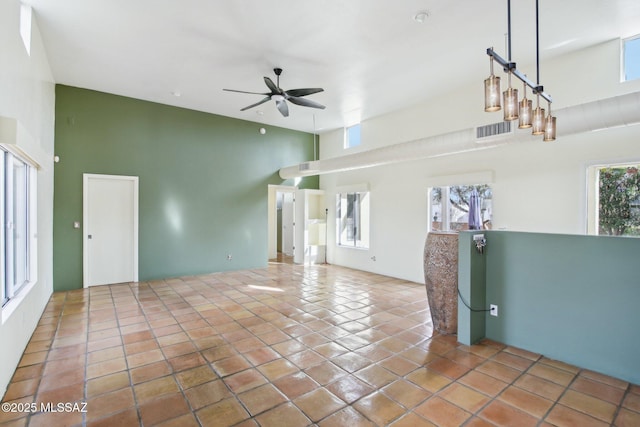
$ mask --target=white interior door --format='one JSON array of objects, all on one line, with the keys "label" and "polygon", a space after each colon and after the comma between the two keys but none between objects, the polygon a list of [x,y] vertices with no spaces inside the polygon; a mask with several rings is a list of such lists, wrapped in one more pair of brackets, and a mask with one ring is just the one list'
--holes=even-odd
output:
[{"label": "white interior door", "polygon": [[105,175],[83,174],[83,275],[84,287],[107,284],[138,281],[138,177]]},{"label": "white interior door", "polygon": [[282,214],[282,250],[285,255],[289,256],[293,256],[294,234],[294,194],[290,192],[286,193],[283,193]]}]

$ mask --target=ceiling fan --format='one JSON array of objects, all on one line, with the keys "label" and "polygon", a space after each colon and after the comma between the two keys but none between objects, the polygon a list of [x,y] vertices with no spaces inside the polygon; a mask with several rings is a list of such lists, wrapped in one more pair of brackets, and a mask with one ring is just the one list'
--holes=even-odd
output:
[{"label": "ceiling fan", "polygon": [[286,101],[289,101],[294,104],[306,107],[324,109],[325,106],[310,100],[301,98],[308,95],[322,92],[323,88],[309,88],[286,90],[281,89],[279,85],[279,78],[283,71],[280,67],[273,70],[277,77],[276,85],[269,77],[264,76],[264,81],[270,92],[263,93],[242,91],[231,89],[222,89],[226,91],[251,94],[263,95],[266,97],[258,102],[241,109],[243,111],[260,105],[270,100],[274,100],[279,111],[284,117],[288,117],[289,111]]}]

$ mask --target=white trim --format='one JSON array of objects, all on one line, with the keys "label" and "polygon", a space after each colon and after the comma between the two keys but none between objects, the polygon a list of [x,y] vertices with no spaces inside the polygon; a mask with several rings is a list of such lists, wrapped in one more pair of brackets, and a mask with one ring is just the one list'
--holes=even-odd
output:
[{"label": "white trim", "polygon": [[[26,175],[28,204],[27,211],[29,216],[27,220],[28,258],[28,270],[25,284],[18,288],[17,294],[12,292],[6,295],[8,301],[0,309],[1,324],[5,323],[38,282],[38,252],[37,231],[38,220],[37,202],[38,188],[37,183],[38,177],[37,162],[35,166],[28,155],[24,158],[14,150],[10,150],[2,143],[0,146],[1,152],[0,159],[3,165],[3,174],[0,174],[0,184],[4,201],[0,206],[0,223],[2,227],[0,238],[2,245],[0,252],[0,259],[7,261],[7,257],[12,255],[12,251],[6,252],[6,225],[7,219],[5,215],[8,201],[6,194],[6,189],[12,178],[12,173],[8,175],[10,181],[4,181],[7,176],[7,160],[16,159],[26,165],[28,175]],[[3,277],[0,281],[0,287],[6,288],[7,269],[5,264],[12,264],[11,260],[1,263],[0,273]]]},{"label": "white trim", "polygon": [[36,284],[36,281],[31,281],[26,283],[20,291],[3,306],[0,309],[2,319],[1,320],[2,325],[9,319],[12,314],[20,305]]},{"label": "white trim", "polygon": [[6,247],[5,243],[6,235],[6,211],[5,207],[6,195],[5,168],[6,160],[6,151],[0,150],[0,175],[0,313],[2,313],[2,324],[5,321],[4,308],[3,304],[6,296]]},{"label": "white trim", "polygon": [[471,185],[492,184],[495,180],[494,171],[480,171],[478,172],[461,174],[432,176],[427,178],[428,187],[438,187],[462,185]]},{"label": "white trim", "polygon": [[139,278],[138,264],[139,260],[138,252],[139,238],[139,176],[133,176],[115,175],[89,174],[85,173],[83,176],[83,231],[82,236],[83,246],[83,287],[87,289],[89,281],[89,261],[88,252],[84,243],[88,235],[85,226],[88,222],[89,216],[88,207],[88,183],[91,178],[101,179],[122,180],[130,181],[134,184],[133,191],[134,202],[133,211],[133,224],[134,230],[133,243],[134,247],[133,254],[133,281],[137,282]]}]

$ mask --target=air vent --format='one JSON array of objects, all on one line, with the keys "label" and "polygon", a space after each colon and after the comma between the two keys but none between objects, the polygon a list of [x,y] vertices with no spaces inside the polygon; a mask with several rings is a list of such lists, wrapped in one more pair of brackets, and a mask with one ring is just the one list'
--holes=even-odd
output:
[{"label": "air vent", "polygon": [[512,133],[512,122],[508,121],[505,121],[496,123],[483,126],[476,127],[476,139],[481,140],[487,138],[495,137],[501,135]]},{"label": "air vent", "polygon": [[308,171],[310,169],[310,165],[309,162],[307,162],[299,164],[299,171]]}]

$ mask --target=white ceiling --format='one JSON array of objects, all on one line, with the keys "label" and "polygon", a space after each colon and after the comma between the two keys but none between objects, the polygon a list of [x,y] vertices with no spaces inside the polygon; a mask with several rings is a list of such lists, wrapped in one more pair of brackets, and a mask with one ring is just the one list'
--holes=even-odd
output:
[{"label": "white ceiling", "polygon": [[[486,48],[493,46],[505,58],[506,0],[83,0],[24,0],[33,7],[56,82],[126,96],[308,132],[315,129],[320,133],[422,102],[460,85],[476,81],[480,88],[488,72]],[[540,29],[541,61],[608,40],[640,33],[640,0],[540,0]],[[245,112],[239,110],[260,100],[262,96],[224,92],[224,88],[266,93],[263,76],[270,76],[275,82],[274,66],[285,69],[280,81],[282,89],[321,87],[326,91],[307,97],[328,107],[324,111],[290,104],[290,117],[282,118],[272,101]],[[512,2],[513,61],[531,65],[535,58],[535,0]],[[421,10],[429,10],[429,17],[421,24],[412,19]]]}]

